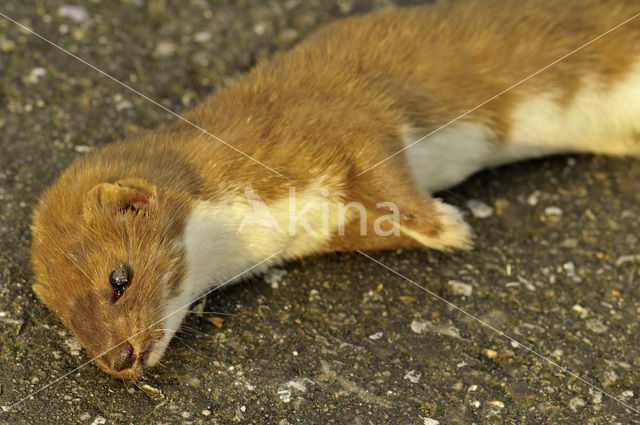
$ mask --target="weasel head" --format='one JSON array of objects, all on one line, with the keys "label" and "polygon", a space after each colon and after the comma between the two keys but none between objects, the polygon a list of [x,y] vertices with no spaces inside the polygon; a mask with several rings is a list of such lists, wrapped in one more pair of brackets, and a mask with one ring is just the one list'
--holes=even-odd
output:
[{"label": "weasel head", "polygon": [[167,345],[159,342],[170,338],[176,330],[165,330],[165,320],[162,316],[168,299],[180,288],[183,271],[183,251],[179,243],[187,201],[173,198],[178,196],[140,179],[133,178],[83,185],[73,183],[64,175],[42,199],[34,215],[31,257],[36,279],[34,290],[39,297],[62,321],[74,334],[102,370],[116,377],[135,379],[141,375],[143,367],[157,362]]}]

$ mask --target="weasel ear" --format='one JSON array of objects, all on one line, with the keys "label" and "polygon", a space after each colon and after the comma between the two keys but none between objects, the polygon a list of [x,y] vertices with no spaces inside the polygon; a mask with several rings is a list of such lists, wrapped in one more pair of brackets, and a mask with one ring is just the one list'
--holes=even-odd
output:
[{"label": "weasel ear", "polygon": [[129,210],[142,210],[148,207],[151,203],[155,202],[156,194],[156,186],[149,183],[141,179],[130,178],[130,179],[119,180],[115,183],[102,183],[95,186],[88,192],[85,201],[83,215],[85,221],[89,222],[94,213],[101,210],[106,210],[114,213]]}]

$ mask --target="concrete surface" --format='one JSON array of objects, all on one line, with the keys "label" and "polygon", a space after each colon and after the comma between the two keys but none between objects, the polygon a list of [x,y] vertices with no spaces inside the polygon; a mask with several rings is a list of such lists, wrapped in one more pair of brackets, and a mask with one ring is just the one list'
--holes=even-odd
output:
[{"label": "concrete surface", "polygon": [[[199,424],[203,423],[346,424],[571,424],[640,423],[640,416],[568,374],[359,254],[313,258],[286,265],[286,274],[277,286],[255,278],[208,299],[203,318],[192,314],[178,338],[174,339],[162,364],[136,383],[109,378],[92,365],[85,366],[0,416],[0,424]],[[640,409],[639,347],[640,162],[631,160],[577,156],[546,159],[486,172],[442,196],[463,208],[477,233],[477,250],[451,255],[419,250],[371,254],[377,259],[635,408]],[[88,360],[56,319],[29,290],[33,277],[28,262],[30,213],[39,194],[67,164],[86,151],[142,129],[172,122],[172,116],[0,17],[0,405],[9,406]],[[3,0],[0,10],[175,111],[184,111],[238,73],[277,50],[286,49],[318,25],[336,17],[405,2],[376,0],[295,1],[103,0],[69,3],[50,0]],[[486,218],[473,217],[466,205],[473,198],[493,207]],[[224,317],[220,330],[205,318]]]}]

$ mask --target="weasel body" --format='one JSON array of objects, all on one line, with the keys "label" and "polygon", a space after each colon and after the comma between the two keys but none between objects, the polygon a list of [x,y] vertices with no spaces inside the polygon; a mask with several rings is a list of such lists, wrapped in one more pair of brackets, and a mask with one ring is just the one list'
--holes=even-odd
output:
[{"label": "weasel body", "polygon": [[247,270],[254,274],[288,259],[338,250],[407,248],[421,246],[444,250],[471,247],[471,233],[457,209],[431,197],[430,193],[457,184],[480,169],[519,160],[564,152],[589,152],[616,155],[640,155],[640,22],[632,21],[532,77],[528,77],[640,12],[638,3],[609,0],[552,1],[461,0],[429,6],[378,12],[328,25],[291,50],[255,68],[184,116],[251,157],[252,161],[184,122],[126,141],[115,143],[75,161],[43,196],[34,214],[32,256],[36,293],[69,327],[102,369],[116,377],[135,378],[159,360],[186,313],[183,308],[208,289],[233,280]]}]

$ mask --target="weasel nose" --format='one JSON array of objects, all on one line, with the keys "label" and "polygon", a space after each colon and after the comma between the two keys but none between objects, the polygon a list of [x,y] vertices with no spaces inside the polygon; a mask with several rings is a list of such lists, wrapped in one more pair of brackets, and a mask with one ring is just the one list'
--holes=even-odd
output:
[{"label": "weasel nose", "polygon": [[126,342],[123,349],[121,350],[115,358],[113,364],[113,369],[119,372],[132,367],[136,361],[137,357],[132,346],[129,342]]}]

